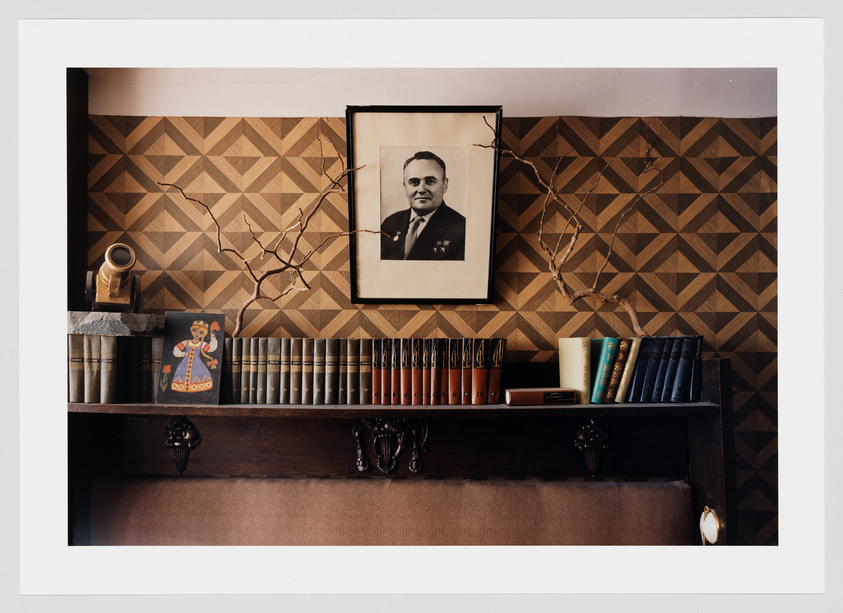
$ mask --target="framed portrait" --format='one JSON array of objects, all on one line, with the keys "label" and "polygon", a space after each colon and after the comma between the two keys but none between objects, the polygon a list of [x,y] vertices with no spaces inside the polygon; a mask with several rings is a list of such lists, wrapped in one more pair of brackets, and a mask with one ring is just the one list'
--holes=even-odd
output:
[{"label": "framed portrait", "polygon": [[348,165],[355,170],[349,174],[349,220],[351,256],[351,301],[357,303],[491,303],[498,164],[500,155],[492,145],[499,140],[502,115],[501,106],[348,106],[346,112]]},{"label": "framed portrait", "polygon": [[174,404],[219,404],[221,380],[224,328],[224,314],[218,313],[166,312],[162,352],[155,393],[155,403]]}]

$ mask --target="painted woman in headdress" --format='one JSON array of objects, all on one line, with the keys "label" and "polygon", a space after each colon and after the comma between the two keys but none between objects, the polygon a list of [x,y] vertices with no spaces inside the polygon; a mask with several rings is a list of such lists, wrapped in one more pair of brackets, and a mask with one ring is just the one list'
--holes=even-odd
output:
[{"label": "painted woman in headdress", "polygon": [[171,387],[173,391],[190,393],[206,391],[213,388],[213,381],[209,368],[216,368],[217,362],[210,354],[214,352],[218,346],[215,331],[219,327],[215,321],[210,332],[210,340],[206,342],[205,338],[209,332],[209,325],[204,321],[198,320],[193,322],[190,328],[192,339],[182,341],[175,345],[173,351],[174,357],[183,358],[177,367]]}]

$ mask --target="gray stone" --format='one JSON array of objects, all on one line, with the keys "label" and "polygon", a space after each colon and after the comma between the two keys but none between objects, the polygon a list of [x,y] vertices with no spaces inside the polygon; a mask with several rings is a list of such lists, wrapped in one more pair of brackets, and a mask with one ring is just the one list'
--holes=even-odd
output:
[{"label": "gray stone", "polygon": [[68,334],[94,334],[114,336],[160,336],[163,332],[165,315],[107,312],[69,311],[68,316]]}]

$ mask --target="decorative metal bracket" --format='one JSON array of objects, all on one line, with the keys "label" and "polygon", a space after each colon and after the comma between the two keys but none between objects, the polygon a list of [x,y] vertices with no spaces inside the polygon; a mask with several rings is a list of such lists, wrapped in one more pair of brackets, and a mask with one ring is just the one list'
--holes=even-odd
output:
[{"label": "decorative metal bracket", "polygon": [[165,448],[172,448],[174,453],[177,470],[180,476],[187,466],[191,450],[199,446],[201,439],[200,432],[191,421],[184,416],[178,416],[171,419],[170,423],[165,429]]},{"label": "decorative metal bracket", "polygon": [[586,461],[587,471],[594,478],[599,470],[600,458],[600,451],[609,448],[608,442],[608,434],[600,422],[592,417],[587,424],[578,431],[574,444],[578,449],[584,452]]},{"label": "decorative metal bracket", "polygon": [[427,439],[428,427],[425,420],[419,420],[399,418],[363,418],[361,424],[356,424],[352,431],[357,443],[357,467],[360,472],[368,470],[370,464],[366,455],[363,431],[363,426],[368,431],[375,454],[377,458],[376,466],[383,475],[390,475],[396,470],[398,459],[405,445],[405,441],[409,437],[412,447],[411,457],[409,463],[409,470],[417,474],[422,471],[421,451]]}]

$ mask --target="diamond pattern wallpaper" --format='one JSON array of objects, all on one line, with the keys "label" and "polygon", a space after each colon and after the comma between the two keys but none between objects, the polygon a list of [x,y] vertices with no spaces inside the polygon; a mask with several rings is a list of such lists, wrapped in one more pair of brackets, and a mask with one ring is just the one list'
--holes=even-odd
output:
[{"label": "diamond pattern wallpaper", "polygon": [[[504,117],[502,146],[530,159],[543,173],[557,172],[556,183],[567,202],[579,204],[583,228],[566,270],[566,279],[575,290],[591,286],[611,243],[613,251],[597,288],[631,300],[648,335],[703,334],[705,355],[732,358],[740,541],[749,544],[777,544],[777,119],[670,118]],[[136,250],[143,291],[142,312],[201,309],[225,312],[229,334],[237,311],[253,289],[238,260],[217,252],[216,230],[205,209],[158,183],[175,183],[210,207],[223,226],[222,241],[251,257],[261,256],[252,234],[266,243],[295,223],[300,208],[311,207],[326,184],[317,132],[323,136],[326,169],[336,175],[341,163],[329,144],[346,155],[344,118],[221,118],[89,116],[88,268],[98,267],[106,247],[119,240]],[[627,313],[589,299],[569,305],[556,289],[537,238],[543,207],[543,191],[529,167],[504,155],[499,178],[492,305],[358,305],[350,303],[348,238],[331,241],[304,268],[310,291],[294,292],[276,303],[260,302],[247,310],[242,336],[310,336],[314,337],[507,336],[507,361],[542,362],[555,360],[556,339],[561,336],[632,335]],[[347,195],[331,194],[303,239],[307,250],[348,227]],[[543,228],[550,241],[564,229],[565,218],[549,210]],[[645,192],[632,213],[624,217],[611,241],[623,209]],[[662,172],[644,172],[651,163]]]}]

